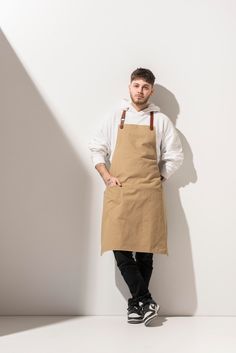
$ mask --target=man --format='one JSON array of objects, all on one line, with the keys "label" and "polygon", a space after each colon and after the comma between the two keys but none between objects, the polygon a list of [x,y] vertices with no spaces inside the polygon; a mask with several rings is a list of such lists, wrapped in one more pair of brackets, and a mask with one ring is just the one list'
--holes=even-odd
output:
[{"label": "man", "polygon": [[153,298],[149,290],[149,284],[153,268],[153,253],[168,254],[167,241],[167,226],[162,184],[166,180],[179,168],[183,161],[183,150],[178,134],[173,124],[167,116],[160,112],[160,108],[153,103],[149,103],[149,99],[154,91],[155,76],[149,69],[139,68],[132,73],[129,88],[130,100],[122,100],[121,105],[105,118],[100,127],[89,143],[93,164],[103,179],[106,186],[104,193],[101,232],[101,253],[112,249],[118,266],[125,281],[129,288],[132,297],[128,299],[128,323],[143,323],[147,326],[158,314],[159,306]]}]

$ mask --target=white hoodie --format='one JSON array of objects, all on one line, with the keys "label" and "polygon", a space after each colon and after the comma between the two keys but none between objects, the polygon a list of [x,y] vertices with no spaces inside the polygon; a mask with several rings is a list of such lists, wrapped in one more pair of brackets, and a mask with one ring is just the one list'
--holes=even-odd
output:
[{"label": "white hoodie", "polygon": [[125,122],[123,123],[146,125],[150,125],[150,111],[154,111],[154,118],[153,125],[155,126],[156,136],[157,161],[160,170],[160,174],[167,179],[181,166],[184,158],[183,150],[179,136],[175,127],[169,118],[164,114],[160,112],[160,108],[153,103],[149,103],[148,107],[138,112],[131,103],[131,99],[123,98],[120,105],[112,112],[107,114],[102,121],[98,129],[95,133],[93,137],[89,142],[88,146],[91,152],[91,157],[94,167],[99,163],[105,163],[109,169],[116,143],[117,134],[121,116],[123,110],[129,108],[126,113]]}]

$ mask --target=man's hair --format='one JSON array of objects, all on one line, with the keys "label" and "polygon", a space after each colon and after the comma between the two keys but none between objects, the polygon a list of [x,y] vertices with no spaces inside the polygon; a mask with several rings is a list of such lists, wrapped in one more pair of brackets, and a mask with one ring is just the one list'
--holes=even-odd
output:
[{"label": "man's hair", "polygon": [[155,77],[153,73],[148,69],[142,68],[137,68],[137,69],[133,71],[130,78],[131,78],[131,83],[134,79],[141,78],[150,84],[153,85],[155,81]]}]

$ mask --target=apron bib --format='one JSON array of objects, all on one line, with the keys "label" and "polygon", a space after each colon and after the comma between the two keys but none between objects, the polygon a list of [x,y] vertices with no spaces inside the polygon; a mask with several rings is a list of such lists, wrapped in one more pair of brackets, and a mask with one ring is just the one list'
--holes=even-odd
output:
[{"label": "apron bib", "polygon": [[121,117],[121,121],[118,130],[116,144],[109,171],[111,175],[117,177],[123,186],[116,186],[107,187],[104,191],[101,230],[101,254],[109,250],[122,250],[138,252],[160,253],[168,255],[167,240],[167,224],[163,193],[162,182],[157,160],[156,139],[156,132],[153,126],[153,112],[150,112],[150,126],[124,123],[125,119],[126,110],[124,110]]}]

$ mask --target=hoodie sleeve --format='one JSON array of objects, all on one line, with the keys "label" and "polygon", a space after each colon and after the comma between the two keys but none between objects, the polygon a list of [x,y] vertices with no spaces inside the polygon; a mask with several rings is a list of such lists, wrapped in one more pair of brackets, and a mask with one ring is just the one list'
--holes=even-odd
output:
[{"label": "hoodie sleeve", "polygon": [[163,134],[161,145],[160,171],[160,174],[164,176],[167,179],[180,167],[183,162],[184,157],[182,145],[177,131],[174,125],[171,120],[167,117],[165,121],[164,129]]},{"label": "hoodie sleeve", "polygon": [[99,125],[93,136],[90,140],[88,144],[88,147],[91,153],[91,159],[94,166],[94,167],[99,163],[104,163],[106,164],[109,159],[111,152],[111,140],[112,122],[112,118],[111,113],[107,113],[109,114],[106,114],[102,121]]}]

